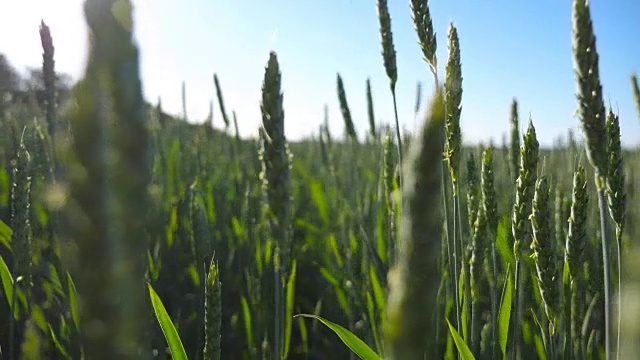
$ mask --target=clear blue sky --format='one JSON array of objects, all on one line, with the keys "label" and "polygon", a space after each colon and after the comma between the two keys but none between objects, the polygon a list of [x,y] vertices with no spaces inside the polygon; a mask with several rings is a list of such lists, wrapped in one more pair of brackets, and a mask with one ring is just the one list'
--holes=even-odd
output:
[{"label": "clear blue sky", "polygon": [[[178,1],[163,0],[145,1],[136,1],[136,34],[142,53],[141,63],[145,96],[154,103],[159,96],[168,112],[181,113],[181,82],[186,81],[189,118],[199,122],[207,116],[210,100],[215,98],[212,74],[218,72],[228,110],[236,109],[243,137],[254,135],[260,121],[259,102],[264,69],[270,49],[276,49],[282,70],[286,129],[289,139],[298,139],[315,131],[323,119],[323,106],[328,103],[331,129],[336,136],[344,133],[336,92],[336,73],[342,74],[356,127],[361,135],[367,130],[365,80],[371,78],[377,121],[393,122],[391,97],[382,59],[375,0],[282,0],[262,1],[200,0]],[[490,0],[472,1],[430,0],[430,7],[438,39],[439,70],[443,79],[447,54],[446,37],[450,20],[457,26],[460,37],[464,94],[462,116],[463,135],[466,142],[487,141],[491,136],[498,145],[509,126],[509,108],[512,97],[517,97],[520,105],[521,127],[526,127],[529,114],[533,118],[541,144],[549,145],[555,137],[578,125],[573,115],[576,106],[571,47],[571,0],[543,0],[532,1]],[[0,3],[0,34],[14,34],[0,37],[0,48],[17,68],[40,65],[40,52],[37,25],[41,16],[50,24],[56,45],[58,69],[77,77],[83,74],[86,34],[80,0],[66,0],[50,6],[51,0],[13,0]],[[640,144],[640,125],[633,101],[629,77],[631,72],[640,70],[640,0],[592,0],[592,7],[606,105],[610,102],[620,115],[623,141],[628,145]],[[412,130],[416,122],[413,112],[416,83],[419,79],[425,86],[423,95],[432,93],[433,80],[427,66],[422,59],[410,15],[409,1],[389,0],[399,73],[398,90],[400,121]],[[214,121],[218,127],[222,122],[216,101]]]}]

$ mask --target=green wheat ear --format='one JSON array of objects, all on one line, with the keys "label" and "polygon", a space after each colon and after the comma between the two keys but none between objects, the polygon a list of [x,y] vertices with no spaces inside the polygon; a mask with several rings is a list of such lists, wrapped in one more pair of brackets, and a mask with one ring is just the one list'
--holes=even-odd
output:
[{"label": "green wheat ear", "polygon": [[477,168],[474,155],[470,153],[467,163],[467,199],[468,219],[468,223],[471,236],[473,236],[475,229],[475,225],[479,210],[480,204],[480,185],[477,173]]},{"label": "green wheat ear", "polygon": [[421,106],[422,100],[422,85],[420,81],[417,81],[416,88],[416,94],[414,108],[414,115],[417,116],[419,112]]},{"label": "green wheat ear", "polygon": [[378,0],[377,4],[377,8],[379,21],[382,46],[382,52],[384,63],[386,73],[390,80],[390,85],[393,92],[398,78],[396,60],[396,53],[393,41],[393,36],[391,26],[391,19],[388,8],[387,0]]},{"label": "green wheat ear", "polygon": [[449,55],[447,60],[445,89],[446,103],[446,157],[451,175],[453,185],[454,197],[457,193],[458,187],[458,178],[460,153],[460,149],[462,138],[460,124],[462,93],[462,80],[460,56],[460,50],[457,30],[451,22],[449,29],[448,39]]},{"label": "green wheat ear", "polygon": [[277,239],[281,254],[281,258],[286,268],[288,267],[290,248],[290,214],[291,202],[290,183],[291,155],[285,133],[283,99],[281,88],[281,74],[276,53],[271,51],[265,72],[262,93],[261,109],[262,113],[262,126],[264,138],[262,142],[262,154],[263,170],[262,174],[263,186],[270,212],[269,221],[273,239]]},{"label": "green wheat ear", "polygon": [[139,359],[146,347],[144,315],[152,309],[147,308],[144,279],[147,249],[146,223],[139,218],[145,218],[148,211],[148,188],[151,178],[147,119],[139,73],[139,52],[132,38],[133,6],[129,0],[87,0],[84,7],[86,20],[90,29],[91,44],[85,77],[77,86],[74,93],[77,105],[69,113],[73,135],[69,143],[61,144],[61,151],[66,157],[69,196],[65,207],[66,235],[78,247],[76,275],[81,304],[82,336],[84,351],[87,358]]},{"label": "green wheat ear", "polygon": [[521,245],[530,239],[531,233],[528,221],[531,210],[537,173],[539,150],[539,143],[537,139],[535,128],[530,118],[528,130],[524,137],[524,142],[521,147],[520,154],[520,167],[519,174],[516,184],[516,196],[513,208],[511,223],[511,227],[513,239],[513,251],[515,259],[515,289],[516,295],[514,296],[515,314],[513,318],[514,334],[510,341],[512,350],[518,356],[518,344],[520,340],[520,325],[523,314],[519,311],[518,306],[521,300],[519,295],[522,260],[522,256]]},{"label": "green wheat ear", "polygon": [[389,264],[395,263],[396,253],[397,226],[396,215],[396,207],[397,202],[394,194],[398,187],[396,181],[396,172],[397,160],[394,154],[397,154],[393,141],[391,129],[387,128],[385,132],[383,143],[383,165],[384,201],[386,209],[386,220],[388,227],[388,240],[387,247],[389,259]]},{"label": "green wheat ear", "polygon": [[535,261],[540,292],[542,298],[545,306],[545,311],[549,320],[550,325],[554,325],[558,299],[557,282],[558,270],[556,264],[552,235],[552,215],[549,183],[547,177],[543,176],[536,183],[532,209],[531,221],[533,232],[533,240],[530,248],[534,251],[532,256]]},{"label": "green wheat ear", "polygon": [[227,129],[230,125],[230,121],[226,110],[225,105],[223,98],[223,95],[219,80],[217,74],[214,74],[214,83],[216,91],[216,94],[222,115],[224,124]]},{"label": "green wheat ear", "polygon": [[[495,235],[497,230],[499,219],[493,167],[493,145],[491,145],[483,151],[481,177],[482,214],[486,220],[485,222],[487,227],[485,233],[487,237],[489,256],[488,261],[485,262],[485,272],[487,281],[491,287],[490,291],[490,300],[492,319],[488,324],[491,338],[498,339],[496,319],[498,318],[498,271]],[[491,345],[491,353],[496,355],[496,342],[494,340]],[[489,335],[489,332],[483,332],[483,334]]]},{"label": "green wheat ear", "polygon": [[571,337],[571,346],[574,358],[581,358],[582,346],[582,336],[581,331],[584,302],[583,293],[584,275],[585,246],[587,242],[586,230],[587,230],[588,203],[589,199],[587,189],[587,183],[585,171],[583,167],[578,167],[574,174],[573,181],[573,189],[572,200],[565,249],[565,261],[569,264],[569,269],[571,292],[571,323],[570,327]]},{"label": "green wheat ear", "polygon": [[377,139],[377,133],[376,129],[374,109],[373,104],[373,100],[371,90],[371,85],[370,80],[368,77],[366,83],[367,106],[367,112],[369,121],[370,129],[370,134],[374,140]]},{"label": "green wheat ear", "polygon": [[[390,88],[393,100],[396,134],[398,146],[398,153],[399,163],[402,168],[403,165],[404,152],[403,137],[401,133],[397,108],[396,84],[398,77],[396,58],[396,53],[393,41],[393,36],[391,26],[391,18],[389,13],[387,0],[377,0],[377,11],[379,22],[379,28],[381,36],[382,52],[385,70],[390,82]],[[401,176],[399,176],[399,187],[402,188],[404,183]]]},{"label": "green wheat ear", "polygon": [[631,81],[634,98],[639,119],[640,119],[640,87],[638,83],[637,75],[633,72],[631,75]]},{"label": "green wheat ear", "polygon": [[440,86],[433,98],[425,125],[419,137],[413,142],[409,156],[404,168],[405,184],[403,197],[407,200],[403,205],[399,238],[397,264],[389,274],[388,320],[385,329],[389,359],[423,360],[425,354],[435,351],[435,324],[436,294],[439,284],[439,276],[438,260],[442,224],[438,210],[441,181],[439,171],[442,151],[444,146],[443,127],[445,119],[443,90]]},{"label": "green wheat ear", "polygon": [[608,197],[608,203],[610,214],[616,225],[616,233],[619,238],[625,226],[626,204],[625,181],[620,135],[619,118],[611,111],[609,111],[606,125],[608,138],[608,166],[606,190]]},{"label": "green wheat ear", "polygon": [[[599,57],[596,47],[596,43],[588,0],[574,0],[573,9],[573,50],[575,75],[579,85],[577,94],[578,106],[578,113],[585,136],[588,160],[595,169],[597,177],[602,177],[606,175],[607,163],[607,147],[605,109],[602,96],[602,87],[599,76]],[[604,185],[598,180],[598,189]]]},{"label": "green wheat ear", "polygon": [[499,218],[498,212],[497,201],[493,168],[493,147],[488,147],[483,152],[481,176],[481,186],[482,204],[491,233],[493,233],[497,230]]},{"label": "green wheat ear", "polygon": [[285,318],[286,306],[284,288],[284,282],[287,277],[286,273],[290,267],[292,247],[291,225],[292,221],[291,206],[292,200],[290,179],[292,157],[285,134],[283,99],[281,87],[281,73],[276,53],[271,51],[265,71],[262,89],[262,99],[261,103],[262,123],[261,133],[262,147],[260,158],[263,166],[261,174],[263,192],[266,199],[266,216],[268,220],[269,235],[275,244],[273,255],[275,313],[270,348],[274,358],[280,358],[285,344],[283,337],[286,322]]},{"label": "green wheat ear", "polygon": [[354,124],[352,118],[349,106],[347,101],[346,94],[343,81],[341,76],[337,73],[337,90],[340,107],[344,122],[347,135],[352,141],[357,142],[357,136]]},{"label": "green wheat ear", "polygon": [[437,40],[436,33],[434,30],[431,16],[428,4],[428,0],[411,0],[410,5],[412,13],[412,17],[414,24],[414,28],[418,36],[419,44],[423,54],[424,60],[428,63],[433,74],[436,76],[437,70],[437,58],[436,54],[437,46]]},{"label": "green wheat ear", "polygon": [[517,180],[519,172],[520,156],[520,132],[519,125],[518,104],[517,99],[513,97],[511,107],[511,117],[510,121],[511,127],[510,160],[511,168],[514,184]]},{"label": "green wheat ear", "polygon": [[528,234],[528,229],[526,222],[531,212],[531,203],[533,199],[535,183],[536,183],[539,151],[539,144],[534,126],[530,119],[528,130],[524,137],[524,141],[520,151],[520,171],[518,179],[516,183],[516,200],[514,205],[512,221],[512,233],[514,241],[514,253],[518,255],[521,244],[525,241]]},{"label": "green wheat ear", "polygon": [[[620,138],[619,117],[609,110],[606,126],[608,142],[608,164],[606,180],[606,191],[607,195],[609,212],[615,223],[615,230],[617,247],[618,285],[619,298],[621,298],[622,276],[622,234],[625,226],[626,214],[626,198],[625,179],[622,152]],[[620,349],[620,331],[622,311],[621,308],[621,301],[618,304],[618,317],[617,348]]]},{"label": "green wheat ear", "polygon": [[[55,85],[55,67],[54,54],[55,50],[49,27],[42,20],[40,27],[40,35],[43,52],[43,69],[44,83],[46,95],[46,117],[49,137],[53,143],[56,131],[57,119],[56,120],[57,97]],[[52,148],[56,147],[52,144]]]},{"label": "green wheat ear", "polygon": [[204,360],[219,360],[221,355],[221,330],[222,308],[221,301],[221,285],[218,270],[218,266],[214,259],[212,259],[206,280],[205,289],[205,333]]},{"label": "green wheat ear", "polygon": [[604,352],[607,359],[611,357],[612,347],[611,276],[609,248],[610,248],[606,210],[605,192],[608,163],[606,116],[602,95],[602,87],[599,75],[599,56],[597,51],[590,6],[588,0],[574,0],[572,15],[572,30],[574,69],[576,81],[578,85],[577,92],[578,107],[577,111],[582,127],[586,143],[586,151],[588,159],[595,171],[595,184],[597,189],[600,220],[600,229],[602,249],[603,289],[604,301]]}]

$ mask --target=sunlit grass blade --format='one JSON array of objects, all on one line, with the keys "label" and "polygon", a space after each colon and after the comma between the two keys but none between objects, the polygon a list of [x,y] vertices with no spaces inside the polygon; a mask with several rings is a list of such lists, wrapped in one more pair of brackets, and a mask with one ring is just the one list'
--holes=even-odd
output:
[{"label": "sunlit grass blade", "polygon": [[251,350],[255,348],[255,345],[253,337],[252,320],[248,302],[244,295],[241,299],[242,311],[246,336],[249,349]]},{"label": "sunlit grass blade", "polygon": [[596,306],[600,300],[600,294],[596,293],[592,299],[584,315],[581,331],[582,339],[587,339],[587,335],[591,330],[591,333],[587,343],[582,342],[582,353],[587,354],[587,358],[590,359],[592,358],[591,353],[593,347],[592,342],[595,335],[595,329],[590,327],[591,321],[590,321],[596,308]]},{"label": "sunlit grass blade", "polygon": [[55,347],[59,352],[62,357],[66,359],[70,359],[71,358],[65,348],[60,342],[54,330],[51,326],[51,324],[48,324],[49,333],[51,337],[51,339]]},{"label": "sunlit grass blade", "polygon": [[544,327],[533,309],[529,309],[532,316],[534,323],[539,331],[539,334],[535,334],[542,338],[545,353],[550,351],[549,344],[550,339],[547,336],[547,334]]},{"label": "sunlit grass blade", "polygon": [[498,226],[496,234],[496,250],[502,261],[504,268],[509,268],[515,265],[515,258],[511,247],[509,244],[509,229],[510,225],[508,216],[504,216]]},{"label": "sunlit grass blade", "polygon": [[503,358],[506,358],[506,353],[509,331],[509,327],[511,316],[513,280],[510,270],[507,270],[507,274],[498,317],[498,337],[501,353],[502,351]]},{"label": "sunlit grass blade", "polygon": [[285,335],[283,345],[283,352],[282,350],[283,358],[287,359],[290,348],[290,344],[292,328],[293,312],[295,292],[296,273],[297,267],[297,261],[293,260],[292,264],[291,273],[288,280],[286,290],[286,302],[285,325]]},{"label": "sunlit grass blade", "polygon": [[5,296],[8,302],[9,307],[11,307],[12,303],[11,299],[13,298],[13,278],[2,256],[0,256],[0,280],[1,280]]},{"label": "sunlit grass blade", "polygon": [[71,313],[76,330],[80,330],[80,318],[78,304],[78,298],[75,285],[70,275],[67,271],[67,281],[68,285],[67,285],[69,293],[69,302]]},{"label": "sunlit grass blade", "polygon": [[11,228],[1,220],[0,221],[0,244],[4,245],[7,249],[11,249],[11,244],[10,246],[12,234],[13,232]]},{"label": "sunlit grass blade", "polygon": [[384,353],[383,348],[381,337],[380,339],[379,327],[374,306],[374,302],[370,292],[366,292],[365,298],[366,296],[367,312],[369,321],[372,335],[374,339],[374,342],[379,353]]},{"label": "sunlit grass blade", "polygon": [[370,265],[369,274],[372,288],[375,299],[376,305],[383,316],[386,312],[386,301],[384,291],[373,265]]},{"label": "sunlit grass blade", "polygon": [[308,314],[299,314],[299,316],[316,319],[332,330],[353,353],[363,360],[382,360],[382,357],[377,354],[363,341],[344,327],[327,320],[319,316]]},{"label": "sunlit grass blade", "polygon": [[149,283],[148,287],[151,300],[157,319],[161,327],[169,347],[174,360],[188,360],[186,353],[181,340],[170,317],[167,312],[160,298]]},{"label": "sunlit grass blade", "polygon": [[468,346],[457,331],[447,319],[447,324],[454,341],[459,353],[462,360],[475,360],[475,358]]}]

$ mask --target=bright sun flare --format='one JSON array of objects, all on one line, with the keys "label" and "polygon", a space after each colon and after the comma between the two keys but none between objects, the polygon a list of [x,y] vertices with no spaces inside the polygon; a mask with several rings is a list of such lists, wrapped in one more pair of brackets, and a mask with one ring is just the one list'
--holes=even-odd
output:
[{"label": "bright sun flare", "polygon": [[0,33],[10,35],[0,37],[0,52],[9,55],[11,63],[20,64],[26,64],[30,66],[38,66],[41,61],[41,46],[39,36],[39,27],[42,20],[51,28],[56,48],[56,59],[57,65],[68,69],[78,67],[77,60],[72,60],[84,47],[86,28],[82,14],[82,8],[83,0],[21,0],[17,1],[0,1]]}]

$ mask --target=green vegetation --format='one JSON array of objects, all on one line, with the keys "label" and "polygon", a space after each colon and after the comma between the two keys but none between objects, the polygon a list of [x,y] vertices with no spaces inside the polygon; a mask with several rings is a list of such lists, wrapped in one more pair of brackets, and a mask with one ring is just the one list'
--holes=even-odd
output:
[{"label": "green vegetation", "polygon": [[[461,125],[464,59],[453,23],[448,30],[448,56],[445,76],[437,74],[436,38],[427,1],[412,0],[409,5],[426,70],[433,74],[436,92],[425,95],[417,84],[416,114],[424,94],[429,102],[420,132],[401,134],[396,107],[397,68],[387,1],[378,0],[382,56],[396,115],[394,127],[376,125],[370,81],[366,81],[369,129],[365,141],[358,140],[341,75],[337,73],[337,94],[347,134],[337,139],[329,131],[326,118],[317,137],[296,143],[287,141],[281,77],[286,75],[275,52],[265,55],[259,139],[240,139],[235,112],[227,113],[218,76],[212,76],[225,131],[213,130],[213,113],[202,123],[187,122],[186,110],[179,119],[143,102],[137,48],[132,39],[133,8],[128,0],[86,0],[85,12],[92,39],[85,76],[69,88],[55,69],[54,38],[45,24],[40,25],[44,64],[35,86],[27,92],[10,87],[21,79],[0,59],[0,212],[0,358],[41,359],[371,359],[554,359],[637,358],[640,340],[640,267],[632,260],[639,255],[640,211],[638,194],[640,150],[621,148],[618,115],[603,105],[595,38],[587,0],[574,0],[573,31],[578,114],[586,142],[579,144],[571,134],[552,148],[539,147],[533,118],[521,135],[517,98],[503,115],[511,125],[510,144],[463,147]],[[640,106],[637,78],[631,74],[631,90]]]}]

